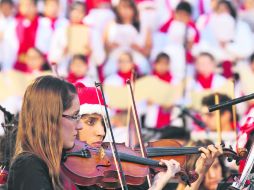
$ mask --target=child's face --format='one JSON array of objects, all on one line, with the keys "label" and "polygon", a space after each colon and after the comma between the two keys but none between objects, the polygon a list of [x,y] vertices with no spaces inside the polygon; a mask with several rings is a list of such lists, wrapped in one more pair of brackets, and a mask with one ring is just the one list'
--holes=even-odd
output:
[{"label": "child's face", "polygon": [[130,21],[133,20],[134,15],[134,11],[132,7],[125,2],[120,2],[117,8],[119,14],[122,19],[122,20],[126,21]]},{"label": "child's face", "polygon": [[119,71],[124,72],[122,73],[126,73],[130,71],[134,68],[134,64],[130,57],[128,56],[130,55],[125,54],[121,54],[118,61],[119,65]]},{"label": "child's face", "polygon": [[85,77],[87,74],[88,67],[86,63],[83,62],[85,61],[78,59],[74,59],[71,64],[70,67],[70,72],[74,74],[76,75],[74,76],[81,77]]},{"label": "child's face", "polygon": [[29,69],[34,70],[32,71],[39,70],[42,68],[42,67],[44,63],[44,59],[43,56],[34,49],[32,48],[31,48],[27,51],[26,58],[26,63]]},{"label": "child's face", "polygon": [[179,21],[184,23],[188,23],[190,21],[191,17],[191,15],[189,15],[186,11],[180,10],[178,11],[176,11],[175,14],[175,19]]},{"label": "child's face", "polygon": [[197,73],[201,74],[205,76],[209,76],[210,74],[214,73],[215,69],[215,64],[213,60],[211,60],[211,58],[207,56],[199,56],[196,61],[195,65]]},{"label": "child's face", "polygon": [[84,116],[83,114],[81,121],[83,125],[83,129],[79,131],[79,140],[80,140],[87,143],[90,146],[99,148],[100,147],[105,136],[106,135],[104,126],[103,122],[103,118],[101,115],[97,114],[85,114]]},{"label": "child's face", "polygon": [[166,59],[160,59],[159,61],[154,64],[154,69],[157,73],[161,74],[164,74],[168,72],[169,70],[169,61]]},{"label": "child's face", "polygon": [[32,18],[37,14],[37,9],[35,4],[34,4],[33,0],[20,0],[19,9],[19,11],[23,16],[29,18],[27,19]]},{"label": "child's face", "polygon": [[76,5],[70,12],[70,21],[73,23],[80,23],[82,22],[85,15],[85,11],[83,7],[80,5]]},{"label": "child's face", "polygon": [[0,12],[6,17],[11,16],[13,12],[13,6],[11,4],[7,3],[2,3],[0,6]]},{"label": "child's face", "polygon": [[50,18],[57,18],[59,11],[59,5],[57,1],[55,0],[48,0],[47,2],[46,0],[44,11],[45,15]]}]

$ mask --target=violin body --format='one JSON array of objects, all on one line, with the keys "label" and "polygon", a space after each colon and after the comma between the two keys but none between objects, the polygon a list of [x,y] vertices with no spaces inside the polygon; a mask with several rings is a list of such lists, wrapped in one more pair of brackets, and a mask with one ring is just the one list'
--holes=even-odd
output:
[{"label": "violin body", "polygon": [[[83,155],[73,156],[68,156],[62,165],[62,170],[66,176],[67,176],[76,184],[82,186],[86,186],[97,185],[104,188],[113,188],[120,187],[118,177],[117,170],[111,150],[102,148],[93,148],[84,143],[76,140],[74,148],[69,153],[83,150]],[[149,173],[149,168],[146,166],[130,162],[126,162],[122,161],[122,165],[124,173],[129,185],[140,185],[144,183],[146,175]],[[129,155],[140,157],[141,155],[137,152],[133,151],[122,144],[118,144],[117,147],[119,151]]]},{"label": "violin body", "polygon": [[[186,156],[190,154],[200,154],[199,147],[182,147],[177,141],[166,139],[148,143],[146,147],[147,153],[149,158],[142,158],[139,149],[132,150],[123,144],[116,144],[124,174],[128,185],[140,185],[144,183],[148,174],[150,173],[150,169],[152,169],[156,172],[165,170],[166,168],[159,165],[159,160],[164,159],[168,160],[173,159],[179,162],[182,169],[176,176],[179,176],[185,183],[189,184],[197,180],[198,176],[195,172],[191,171],[185,172],[185,166],[187,157]],[[102,147],[98,148],[94,148],[81,141],[76,140],[75,145],[72,149],[66,152],[63,158],[64,161],[61,168],[65,175],[71,179],[76,185],[85,186],[97,185],[105,189],[110,189],[119,188],[120,186],[117,170],[110,143],[103,143]],[[239,155],[230,149],[223,148],[224,154],[232,160],[238,161],[245,158],[241,156],[246,156],[246,150],[241,152],[241,154]]]}]

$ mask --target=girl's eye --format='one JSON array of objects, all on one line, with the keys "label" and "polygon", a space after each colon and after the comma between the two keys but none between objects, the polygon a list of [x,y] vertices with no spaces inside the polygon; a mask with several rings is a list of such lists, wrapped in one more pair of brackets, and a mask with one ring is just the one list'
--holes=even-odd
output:
[{"label": "girl's eye", "polygon": [[94,125],[95,121],[96,120],[90,119],[89,119],[85,122],[89,125]]}]

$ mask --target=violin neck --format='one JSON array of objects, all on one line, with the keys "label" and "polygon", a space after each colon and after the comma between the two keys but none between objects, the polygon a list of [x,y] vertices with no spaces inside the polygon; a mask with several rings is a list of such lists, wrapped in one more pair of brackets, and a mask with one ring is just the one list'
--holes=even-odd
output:
[{"label": "violin neck", "polygon": [[125,153],[119,152],[119,156],[121,161],[131,162],[133,163],[145,165],[151,166],[162,167],[166,167],[164,166],[159,165],[159,161],[153,160],[148,158],[144,158],[131,155]]},{"label": "violin neck", "polygon": [[151,147],[147,148],[147,153],[148,157],[166,156],[176,156],[185,155],[196,154],[200,153],[199,148],[199,147],[169,147],[171,148],[163,147],[158,147],[154,148]]}]

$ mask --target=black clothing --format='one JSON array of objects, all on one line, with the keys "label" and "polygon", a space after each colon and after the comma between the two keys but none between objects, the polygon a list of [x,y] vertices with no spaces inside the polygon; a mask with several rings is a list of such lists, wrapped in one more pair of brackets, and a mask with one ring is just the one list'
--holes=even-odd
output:
[{"label": "black clothing", "polygon": [[48,168],[44,161],[39,158],[35,155],[30,153],[23,153],[16,158],[12,164],[9,171],[8,181],[7,184],[8,190],[53,190],[52,184],[51,181],[51,177],[50,179]]}]

